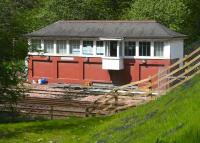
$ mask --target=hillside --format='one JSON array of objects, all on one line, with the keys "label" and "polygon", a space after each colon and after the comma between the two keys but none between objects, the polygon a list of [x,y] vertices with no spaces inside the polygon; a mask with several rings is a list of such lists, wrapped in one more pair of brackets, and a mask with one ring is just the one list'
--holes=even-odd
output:
[{"label": "hillside", "polygon": [[157,100],[149,103],[117,114],[109,117],[74,118],[67,118],[63,120],[41,121],[17,123],[0,124],[0,143],[44,143],[82,143],[114,143],[112,142],[121,143],[199,143],[200,141],[200,75],[197,75],[196,77]]}]

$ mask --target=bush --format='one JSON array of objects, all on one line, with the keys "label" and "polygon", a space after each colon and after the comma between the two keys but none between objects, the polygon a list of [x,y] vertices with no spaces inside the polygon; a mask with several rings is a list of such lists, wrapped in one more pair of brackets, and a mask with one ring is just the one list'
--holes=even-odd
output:
[{"label": "bush", "polygon": [[24,76],[23,72],[25,71],[24,66],[21,62],[5,61],[0,61],[0,96],[0,104],[5,106],[3,106],[3,107],[12,111],[12,112],[15,111],[15,108],[14,108],[17,103],[17,101],[23,98],[24,97],[25,89],[23,85],[24,77]]}]

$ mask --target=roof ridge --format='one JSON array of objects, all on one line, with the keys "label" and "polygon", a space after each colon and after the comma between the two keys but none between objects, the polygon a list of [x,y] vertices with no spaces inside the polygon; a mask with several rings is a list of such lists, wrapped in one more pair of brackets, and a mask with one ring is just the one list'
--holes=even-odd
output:
[{"label": "roof ridge", "polygon": [[88,23],[103,23],[101,22],[106,23],[119,23],[117,22],[126,23],[142,23],[140,22],[145,23],[149,23],[149,22],[153,23],[157,23],[157,21],[153,20],[60,20],[56,22],[67,22],[72,23],[70,22],[74,23],[72,22],[83,23],[81,22]]}]

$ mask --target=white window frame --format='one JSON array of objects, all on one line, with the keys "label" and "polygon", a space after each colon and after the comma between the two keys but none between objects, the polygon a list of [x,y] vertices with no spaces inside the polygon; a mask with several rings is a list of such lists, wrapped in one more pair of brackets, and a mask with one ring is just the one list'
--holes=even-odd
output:
[{"label": "white window frame", "polygon": [[[137,42],[135,41],[124,41],[124,49],[123,47],[124,53],[123,51],[124,55],[123,53],[124,57],[135,57],[136,55],[136,50]],[[126,43],[130,44],[128,43],[133,42],[135,43],[135,54],[133,55],[126,55]]]},{"label": "white window frame", "polygon": [[[44,40],[44,53],[49,54],[55,54],[55,40],[50,40]],[[52,47],[52,52],[47,52],[47,48],[48,48],[50,47],[46,47],[46,45],[47,41],[49,42],[50,41],[52,42],[52,46],[51,49]]]},{"label": "white window frame", "polygon": [[[104,56],[105,54],[105,45],[104,41],[98,40],[99,41],[95,41],[96,45],[96,50],[95,55],[100,56]],[[96,53],[98,52],[97,48],[102,48],[103,53],[101,54]],[[100,47],[101,46],[97,46],[97,42],[102,42],[104,44]]]},{"label": "white window frame", "polygon": [[[154,57],[164,57],[164,46],[165,46],[163,41],[154,41],[154,50],[153,54],[154,52]],[[156,55],[156,50],[158,50],[159,54],[159,55]],[[159,43],[159,47],[156,47],[156,43]],[[162,55],[160,55],[160,54],[161,54]]]},{"label": "white window frame", "polygon": [[[68,49],[67,49],[67,41],[66,40],[56,40],[56,54],[59,54],[59,55],[64,55],[68,53]],[[63,42],[62,44],[58,42]],[[59,46],[61,46],[60,48]],[[61,50],[62,52],[60,52]],[[61,45],[58,44],[61,44]],[[62,45],[62,46],[61,46]]]},{"label": "white window frame", "polygon": [[[152,41],[139,41],[139,57],[151,57],[151,52],[152,46],[150,45],[152,45],[151,42]],[[141,56],[140,51],[141,47],[140,49],[140,43],[149,43],[150,44],[149,47],[150,48],[149,51],[150,49],[149,53],[150,55],[148,55],[147,49],[145,49],[146,51],[146,55],[143,54],[143,50],[142,49],[142,54]],[[142,46],[142,48],[143,48],[143,47]],[[147,48],[147,47],[146,46],[146,48]]]},{"label": "white window frame", "polygon": [[[71,55],[83,55],[81,53],[82,50],[81,50],[81,41],[80,40],[69,40],[69,54],[71,54]],[[75,47],[71,47],[72,45],[71,44],[73,44],[71,43],[73,41],[74,43],[75,41],[78,42],[76,43],[77,45],[74,44],[73,46],[77,46],[76,48]],[[73,53],[73,49],[79,49],[79,50],[77,50],[77,53]],[[77,43],[79,43],[79,44],[77,44]],[[78,45],[80,46],[78,47]]]},{"label": "white window frame", "polygon": [[[94,41],[93,40],[83,40],[82,53],[83,56],[91,56],[91,55],[94,55]],[[88,45],[86,46],[84,45],[84,42],[92,42],[90,44],[92,43],[92,46],[91,45],[88,46]],[[88,50],[89,51],[84,53],[84,51],[87,51]],[[92,48],[90,50],[88,48]],[[87,50],[84,49],[87,49]],[[88,44],[88,43],[87,44]],[[91,50],[91,51],[90,50]]]},{"label": "white window frame", "polygon": [[[30,52],[38,52],[39,51],[39,52],[43,50],[43,47],[42,47],[42,40],[39,39],[31,39],[29,40],[29,45],[30,45]],[[33,41],[37,41],[40,42],[38,44],[39,45],[39,48],[36,46],[35,49],[32,47],[34,42]],[[33,51],[32,51],[33,50]],[[35,51],[34,51],[35,50]]]},{"label": "white window frame", "polygon": [[[28,55],[38,55],[55,56],[70,56],[89,57],[109,57],[108,48],[106,48],[106,41],[101,40],[98,38],[59,38],[52,40],[54,39],[42,38],[44,39],[34,38],[30,38],[29,40],[28,38],[28,43],[30,46],[31,48],[31,44],[32,40],[36,40],[41,41],[41,52],[39,52],[29,51]],[[122,47],[120,47],[119,41],[118,44],[117,57],[122,57],[125,59],[170,59],[170,43],[171,41],[167,39],[126,39],[121,41],[122,43]],[[139,56],[139,42],[148,42],[151,44],[150,47],[150,56]],[[93,41],[93,54],[89,55],[83,55],[82,52],[83,45],[83,41]],[[126,56],[125,53],[125,42],[135,42],[135,56]],[[54,53],[44,53],[44,43],[46,40],[50,40],[54,41]],[[159,42],[163,42],[163,56],[158,56],[154,55],[154,43],[158,41]],[[57,41],[61,41],[60,40],[66,41],[66,46],[67,52],[63,54],[61,54],[57,53]],[[70,41],[79,41],[79,50],[78,48],[79,53],[70,53]],[[101,55],[97,54],[98,50],[97,49],[97,41],[102,41],[103,43],[103,55]],[[122,51],[122,55],[119,55],[120,51],[121,49]],[[111,57],[109,58],[113,58],[115,57]]]}]

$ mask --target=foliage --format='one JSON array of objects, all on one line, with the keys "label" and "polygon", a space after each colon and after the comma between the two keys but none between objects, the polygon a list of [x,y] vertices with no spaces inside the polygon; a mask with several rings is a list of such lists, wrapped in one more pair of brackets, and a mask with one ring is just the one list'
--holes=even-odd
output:
[{"label": "foliage", "polygon": [[185,19],[184,18],[188,13],[188,9],[186,5],[184,4],[183,0],[167,0],[169,1],[163,0],[137,0],[132,6],[130,11],[127,13],[126,17],[129,19],[137,19],[141,20],[146,19],[154,19],[166,25],[175,30],[180,31],[181,31],[181,27],[180,27],[183,23]]},{"label": "foliage", "polygon": [[128,12],[124,14],[123,19],[143,20],[147,20],[152,19],[156,20],[170,28],[176,31],[180,32],[189,36],[188,38],[187,45],[190,44],[195,41],[200,39],[200,21],[199,16],[200,12],[200,1],[198,0],[191,0],[193,1],[185,0],[136,0],[136,1],[132,3],[131,7]]},{"label": "foliage", "polygon": [[121,14],[122,16],[122,11],[128,7],[131,0],[123,0],[119,1],[115,0],[68,0],[64,1],[60,0],[54,0],[51,4],[50,2],[49,9],[50,9],[55,13],[58,19],[70,19],[72,20],[76,19],[80,20],[84,19],[88,20],[99,19],[120,19]]},{"label": "foliage", "polygon": [[15,46],[14,48],[21,48],[19,49],[14,49],[14,51],[18,54],[14,55],[15,57],[16,58],[21,59],[25,57],[27,52],[26,46],[27,46],[26,42],[24,41],[22,33],[23,34],[25,34],[27,31],[24,26],[23,23],[24,23],[24,19],[21,19],[21,14],[29,10],[34,7],[37,3],[38,1],[31,0],[27,2],[28,1],[22,0],[15,0],[17,1],[10,0],[0,1],[0,48],[1,52],[0,55],[8,58],[12,58],[13,57],[13,43],[15,38]]},{"label": "foliage", "polygon": [[19,62],[17,63],[5,61],[1,61],[0,64],[0,96],[0,104],[1,104],[5,105],[6,109],[7,107],[10,108],[13,112],[14,108],[13,109],[14,105],[16,105],[18,100],[22,98],[23,98],[24,94],[23,82],[24,80],[23,74],[25,70],[21,63]]},{"label": "foliage", "polygon": [[200,126],[199,124],[200,120],[199,116],[200,112],[199,108],[200,104],[199,92],[200,88],[200,75],[198,75],[180,87],[177,88],[173,91],[155,101],[153,101],[147,104],[136,107],[109,117],[101,117],[79,118],[72,117],[62,120],[40,121],[24,123],[0,124],[0,143],[25,142],[48,142],[81,143],[79,142],[88,143],[93,142],[100,143],[138,143],[200,143]]},{"label": "foliage", "polygon": [[17,46],[15,46],[21,49],[15,49],[16,55],[17,58],[22,59],[26,56],[27,50],[27,45],[23,34],[36,30],[56,21],[61,19],[66,20],[100,20],[125,19],[139,20],[142,19],[154,19],[164,24],[172,29],[182,33],[188,35],[187,45],[191,44],[191,43],[200,39],[200,23],[199,18],[200,4],[200,0],[191,0],[193,1],[185,0],[119,0],[64,0],[28,0],[30,1],[22,0],[6,0],[0,2],[0,49],[4,55],[12,57],[12,46],[13,38],[15,38]]}]

